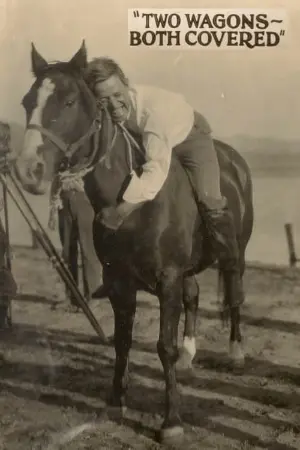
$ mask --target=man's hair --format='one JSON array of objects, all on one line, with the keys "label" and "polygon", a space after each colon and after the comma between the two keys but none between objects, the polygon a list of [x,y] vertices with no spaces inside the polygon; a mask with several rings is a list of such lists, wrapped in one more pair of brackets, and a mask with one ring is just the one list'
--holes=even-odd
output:
[{"label": "man's hair", "polygon": [[95,85],[99,82],[105,81],[109,78],[114,75],[118,76],[121,81],[122,81],[124,85],[128,86],[129,82],[123,71],[117,62],[112,59],[108,57],[99,57],[95,58],[89,63],[84,75],[85,81],[89,86],[91,90],[94,90]]}]

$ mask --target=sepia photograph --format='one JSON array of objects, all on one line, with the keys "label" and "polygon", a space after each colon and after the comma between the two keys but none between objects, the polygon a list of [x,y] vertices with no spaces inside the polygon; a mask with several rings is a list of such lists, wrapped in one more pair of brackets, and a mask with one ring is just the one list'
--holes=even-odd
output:
[{"label": "sepia photograph", "polygon": [[236,0],[160,0],[132,2],[128,0],[0,0],[1,59],[0,91],[0,450],[94,450],[105,449],[300,450],[300,212],[298,198],[300,190],[300,58],[300,3],[296,0],[250,0],[245,4]]}]

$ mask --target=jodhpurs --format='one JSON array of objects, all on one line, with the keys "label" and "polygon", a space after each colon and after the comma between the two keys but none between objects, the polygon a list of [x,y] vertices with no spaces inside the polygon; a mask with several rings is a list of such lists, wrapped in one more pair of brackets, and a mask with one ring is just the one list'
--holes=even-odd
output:
[{"label": "jodhpurs", "polygon": [[183,166],[187,171],[198,197],[198,200],[204,204],[207,208],[212,210],[224,208],[226,204],[226,199],[222,197],[220,187],[220,170],[216,152],[211,134],[211,129],[205,118],[200,113],[195,112],[194,126],[185,140],[174,148],[174,150]]}]

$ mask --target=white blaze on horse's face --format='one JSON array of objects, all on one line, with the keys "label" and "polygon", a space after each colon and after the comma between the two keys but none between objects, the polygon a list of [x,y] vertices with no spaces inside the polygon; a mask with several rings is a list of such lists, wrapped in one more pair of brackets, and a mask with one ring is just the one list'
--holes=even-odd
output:
[{"label": "white blaze on horse's face", "polygon": [[[42,126],[42,118],[44,109],[50,96],[54,93],[55,85],[49,78],[44,78],[43,82],[38,90],[37,95],[37,105],[32,114],[29,124],[33,124],[37,125]],[[40,146],[43,145],[43,139],[41,134],[38,130],[30,129],[25,132],[23,151],[23,157],[27,159],[31,159],[37,156],[37,151]]]}]

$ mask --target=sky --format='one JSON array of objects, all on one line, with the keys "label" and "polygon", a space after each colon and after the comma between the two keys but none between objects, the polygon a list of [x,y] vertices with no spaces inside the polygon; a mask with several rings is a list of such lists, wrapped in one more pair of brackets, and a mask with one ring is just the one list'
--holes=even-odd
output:
[{"label": "sky", "polygon": [[245,50],[224,50],[220,51],[143,49],[129,46],[127,38],[127,8],[151,7],[156,8],[199,8],[199,0],[150,0],[152,2],[125,0],[19,0],[0,0],[0,51],[2,66],[0,76],[0,120],[8,120],[24,124],[24,112],[19,103],[33,81],[30,69],[30,45],[33,41],[37,49],[46,60],[69,60],[79,48],[85,38],[89,58],[102,55],[108,55],[118,60],[132,82],[156,85],[183,93],[193,106],[205,115],[210,122],[216,136],[230,136],[241,134],[289,139],[300,139],[300,102],[299,98],[300,86],[300,4],[299,0],[249,0],[247,4],[238,0],[202,0],[200,8],[239,8],[242,2],[246,8],[284,8],[288,16],[286,43],[282,47]]}]

